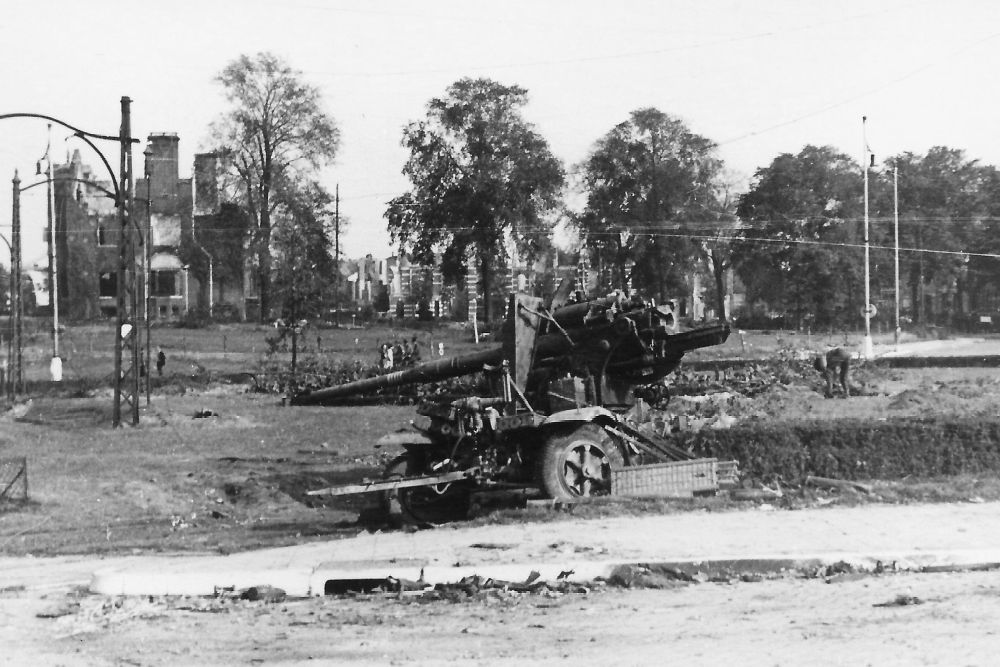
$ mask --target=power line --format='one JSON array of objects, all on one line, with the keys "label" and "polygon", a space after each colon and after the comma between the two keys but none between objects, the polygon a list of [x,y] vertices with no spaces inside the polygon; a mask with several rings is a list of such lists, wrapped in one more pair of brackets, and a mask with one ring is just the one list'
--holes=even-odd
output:
[{"label": "power line", "polygon": [[[737,229],[749,231],[760,230],[766,223],[717,223],[710,221],[688,221],[675,219],[661,222],[647,222],[624,225],[618,229],[610,230],[606,232],[589,232],[601,234],[617,234],[621,232],[651,236],[662,236],[670,230],[680,230],[692,232],[707,231],[717,231],[723,229]],[[1000,223],[1000,216],[983,216],[981,217],[953,218],[936,217],[900,218],[900,225],[925,224],[946,225]],[[818,220],[790,219],[784,222],[795,225],[800,223],[821,224],[826,223],[834,230],[838,225],[859,224],[863,223],[863,218],[819,219]],[[549,224],[520,224],[517,229],[531,233],[538,233],[550,231],[564,220]],[[436,227],[435,230],[447,233],[477,231],[482,226],[473,224]],[[198,229],[205,232],[234,233],[238,231],[231,227],[207,226],[200,223]],[[889,224],[895,222],[890,216],[869,217],[870,224]],[[60,234],[93,234],[97,232],[93,229],[66,229]],[[0,224],[0,228],[10,228],[10,224]],[[278,222],[272,225],[277,228],[284,223]],[[103,218],[110,219],[113,214],[107,214]]]},{"label": "power line", "polygon": [[845,105],[885,89],[910,78],[981,44],[999,37],[1000,33],[994,33],[988,36],[960,48],[950,53],[946,57],[929,61],[924,64],[901,75],[860,93],[779,123],[746,133],[724,141],[718,142],[720,146],[735,143],[754,136],[790,125]]},{"label": "power line", "polygon": [[[836,21],[820,21],[781,30],[768,29],[749,34],[742,34],[688,44],[607,54],[569,58],[532,61],[498,63],[472,67],[463,67],[463,71],[486,71],[490,70],[565,65],[646,57],[699,49],[715,47],[728,44],[782,36],[817,29],[827,30],[834,25],[867,19],[880,14],[893,13],[921,4],[931,4],[924,2],[916,2],[902,7],[885,9],[846,17]],[[323,70],[302,70],[306,73],[337,76],[387,77],[404,76],[416,76],[426,74],[445,74],[456,71],[456,67],[417,70],[377,71],[362,71],[350,72]]]}]

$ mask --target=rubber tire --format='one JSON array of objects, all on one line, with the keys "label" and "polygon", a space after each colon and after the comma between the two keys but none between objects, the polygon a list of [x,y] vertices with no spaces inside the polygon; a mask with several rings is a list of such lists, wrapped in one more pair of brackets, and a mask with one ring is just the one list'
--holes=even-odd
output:
[{"label": "rubber tire", "polygon": [[[411,487],[383,492],[381,504],[391,524],[398,526],[434,527],[442,524],[467,518],[471,505],[471,491],[465,487],[465,483],[451,483],[446,492],[437,497],[426,495],[435,493],[431,488]],[[415,475],[423,473],[416,457],[410,454],[403,454],[390,461],[383,474],[383,479]],[[432,499],[431,503],[421,502],[428,498]]]},{"label": "rubber tire", "polygon": [[[552,434],[543,447],[542,455],[538,461],[538,479],[542,490],[548,497],[561,502],[573,502],[589,497],[611,494],[611,467],[622,467],[624,458],[618,447],[606,431],[594,424],[584,424],[570,431]],[[593,488],[593,482],[586,484],[581,483],[581,489],[576,489],[567,482],[567,459],[573,452],[584,446],[593,455],[597,455],[604,459],[600,472],[602,481],[598,488]]]}]

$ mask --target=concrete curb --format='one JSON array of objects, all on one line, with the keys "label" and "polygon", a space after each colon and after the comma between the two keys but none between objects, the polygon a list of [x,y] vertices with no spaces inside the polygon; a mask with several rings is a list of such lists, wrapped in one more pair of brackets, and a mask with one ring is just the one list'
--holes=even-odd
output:
[{"label": "concrete curb", "polygon": [[543,563],[512,563],[439,566],[417,559],[373,561],[332,561],[309,567],[236,568],[226,561],[227,557],[178,559],[169,563],[170,567],[136,566],[121,569],[109,568],[95,571],[88,588],[94,593],[119,596],[166,595],[210,596],[223,589],[239,590],[266,584],[284,589],[290,597],[322,596],[336,582],[378,582],[390,577],[425,582],[430,585],[453,583],[472,575],[521,583],[536,571],[544,581],[564,580],[583,583],[607,577],[620,566],[642,566],[673,569],[689,575],[702,574],[709,577],[737,577],[744,575],[776,576],[813,572],[842,562],[857,571],[947,571],[967,569],[1000,569],[1000,549],[925,551],[923,552],[833,552],[810,554],[769,554],[754,556],[717,556],[698,558],[665,558],[661,560],[560,561]]}]

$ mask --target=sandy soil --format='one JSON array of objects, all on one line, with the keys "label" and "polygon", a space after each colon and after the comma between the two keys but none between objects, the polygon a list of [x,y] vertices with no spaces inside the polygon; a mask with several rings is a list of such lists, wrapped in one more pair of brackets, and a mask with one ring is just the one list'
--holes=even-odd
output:
[{"label": "sandy soil", "polygon": [[[93,570],[163,560],[142,556],[107,558],[78,556],[49,559],[11,558],[0,561],[0,664],[122,665],[350,664],[555,664],[568,658],[608,665],[659,664],[669,657],[674,664],[943,664],[989,664],[1000,645],[1000,580],[996,571],[953,574],[840,575],[831,579],[794,577],[756,582],[686,584],[668,581],[661,590],[625,590],[598,585],[560,593],[522,594],[495,590],[434,600],[393,594],[284,600],[276,603],[253,602],[227,597],[109,597],[87,594],[84,586]],[[641,519],[567,520],[544,525],[463,527],[361,538],[356,552],[376,538],[382,545],[378,555],[436,552],[451,544],[448,561],[541,561],[554,549],[572,551],[577,559],[588,557],[573,545],[596,545],[595,558],[649,558],[655,553],[762,553],[764,549],[833,549],[859,539],[870,550],[992,547],[998,540],[996,504],[971,504],[962,506],[864,507],[825,510],[732,512],[700,517],[694,513]],[[321,557],[322,544],[294,548]],[[483,551],[472,542],[511,546]]]},{"label": "sandy soil", "polygon": [[564,664],[568,659],[603,665],[665,664],[704,665],[838,665],[993,664],[1000,645],[1000,586],[995,572],[927,575],[890,575],[827,583],[822,579],[784,579],[756,583],[679,585],[665,590],[596,589],[583,593],[537,595],[494,592],[455,601],[428,602],[391,595],[295,600],[273,603],[176,598],[118,599],[58,594],[42,599],[26,591],[8,591],[0,595],[0,663],[15,665],[70,665],[405,664]]}]

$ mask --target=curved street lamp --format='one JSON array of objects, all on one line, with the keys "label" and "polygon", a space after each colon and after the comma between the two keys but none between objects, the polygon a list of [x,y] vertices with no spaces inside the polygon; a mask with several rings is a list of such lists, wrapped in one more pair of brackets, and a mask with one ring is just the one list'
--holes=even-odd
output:
[{"label": "curved street lamp", "polygon": [[[121,99],[121,123],[117,137],[85,131],[55,117],[43,114],[21,112],[0,114],[0,120],[16,118],[33,118],[46,120],[67,128],[89,145],[98,154],[109,173],[113,184],[119,225],[122,232],[119,236],[118,296],[117,321],[115,332],[115,352],[113,426],[121,426],[121,402],[128,403],[132,425],[139,424],[138,404],[139,386],[139,343],[135,325],[137,307],[135,290],[136,266],[134,239],[135,222],[132,218],[133,180],[131,145],[139,141],[131,136],[130,99],[124,95]],[[115,173],[107,159],[92,140],[116,141],[119,145],[120,153],[119,173]]]}]

